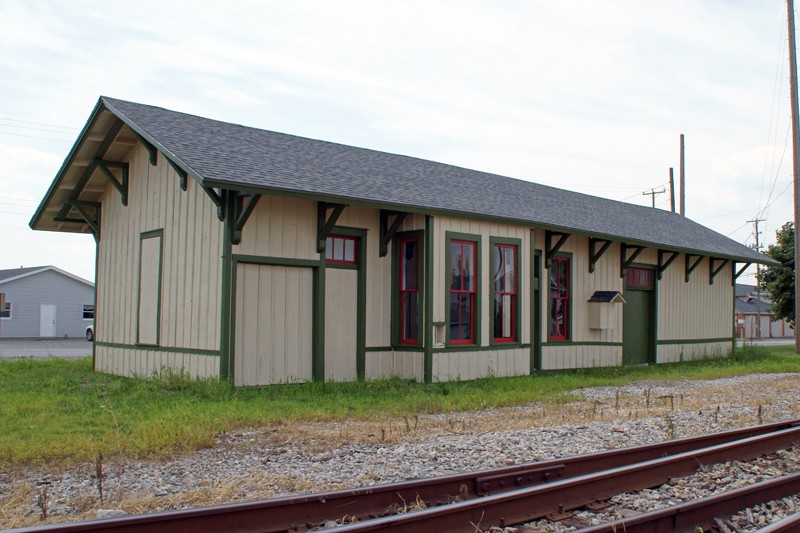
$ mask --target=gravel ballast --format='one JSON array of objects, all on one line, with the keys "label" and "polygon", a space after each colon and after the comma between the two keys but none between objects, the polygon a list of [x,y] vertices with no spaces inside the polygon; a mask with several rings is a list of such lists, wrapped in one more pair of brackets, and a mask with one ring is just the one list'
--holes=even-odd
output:
[{"label": "gravel ballast", "polygon": [[[267,498],[285,494],[323,491],[504,466],[660,441],[799,417],[800,389],[797,374],[773,375],[751,375],[707,381],[644,382],[623,387],[599,387],[578,391],[586,400],[562,405],[541,405],[421,416],[396,420],[303,423],[254,429],[219,436],[213,447],[166,460],[150,461],[123,459],[102,462],[103,498],[100,502],[96,463],[61,469],[27,468],[0,473],[0,528],[140,513]],[[728,468],[731,483],[747,482],[747,474]],[[41,522],[41,494],[47,488],[48,520]],[[690,486],[681,489],[687,494],[699,494]],[[793,457],[782,464],[798,465]]]}]

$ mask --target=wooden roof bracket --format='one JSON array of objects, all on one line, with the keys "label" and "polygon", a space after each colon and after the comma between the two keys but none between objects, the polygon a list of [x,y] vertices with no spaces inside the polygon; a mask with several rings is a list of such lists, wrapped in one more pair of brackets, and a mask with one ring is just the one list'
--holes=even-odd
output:
[{"label": "wooden roof bracket", "polygon": [[[344,204],[339,204],[322,202],[318,202],[318,223],[317,246],[317,251],[321,253],[325,252],[326,242],[328,236],[335,225],[340,215],[347,206]],[[327,214],[328,208],[333,210],[329,218]]]},{"label": "wooden roof bracket", "polygon": [[[714,279],[722,270],[727,264],[729,260],[727,259],[718,259],[711,257],[709,259],[709,284],[713,286]],[[721,261],[721,264],[717,267],[714,266],[716,261]]]},{"label": "wooden roof bracket", "polygon": [[[110,182],[118,191],[121,195],[121,204],[127,207],[128,203],[129,163],[108,161],[98,158],[94,160],[94,162]],[[121,170],[121,180],[117,180],[116,176],[111,172],[111,168],[117,168]]]},{"label": "wooden roof bracket", "polygon": [[[256,206],[262,194],[244,194],[234,193],[237,194],[235,221],[232,242],[233,244],[238,245],[241,241],[241,236],[243,228]],[[249,197],[246,204],[243,203],[245,198]]]},{"label": "wooden roof bracket", "polygon": [[735,286],[736,282],[741,275],[743,274],[746,269],[750,267],[752,263],[745,263],[737,272],[736,267],[736,263],[734,260],[733,264],[733,268],[734,274],[732,278],[732,285]]},{"label": "wooden roof bracket", "polygon": [[144,137],[134,130],[132,130],[136,136],[143,145],[148,152],[149,156],[149,163],[153,166],[157,166],[157,157],[158,151],[156,147],[144,138]]},{"label": "wooden roof bracket", "polygon": [[[388,245],[391,241],[401,225],[407,216],[408,213],[380,209],[380,231],[379,254],[380,257],[385,257],[388,252]],[[390,216],[395,216],[390,226],[388,222]]]},{"label": "wooden roof bracket", "polygon": [[[546,230],[545,235],[545,261],[547,270],[551,267],[551,262],[552,258],[563,246],[567,241],[571,234]],[[554,237],[558,237],[559,239],[553,246],[552,239]]]},{"label": "wooden roof bracket", "polygon": [[56,220],[65,221],[69,211],[73,206],[69,203],[77,200],[86,184],[89,180],[97,167],[95,160],[104,158],[105,154],[120,132],[124,124],[119,118],[115,118],[115,120],[105,137],[99,146],[89,164],[84,170],[82,174],[69,196],[67,201],[61,208],[58,214],[55,218]]},{"label": "wooden roof bracket", "polygon": [[[597,262],[606,252],[612,243],[612,241],[598,238],[589,238],[589,272],[592,273],[595,271],[595,266]],[[596,251],[596,244],[603,243],[600,249]]]},{"label": "wooden roof bracket", "polygon": [[[70,206],[76,210],[82,218],[85,223],[90,227],[96,241],[99,242],[100,238],[100,215],[101,207],[100,203],[75,200],[69,200],[68,202]],[[91,207],[95,208],[95,218],[91,217],[86,210],[85,207]]]},{"label": "wooden roof bracket", "polygon": [[167,161],[173,169],[178,175],[180,179],[180,188],[184,191],[186,191],[188,186],[188,173],[176,164],[171,158],[165,157]]},{"label": "wooden roof bracket", "polygon": [[[645,249],[645,246],[635,245],[629,245],[622,242],[620,252],[620,277],[624,278],[627,272],[627,269]],[[628,257],[628,249],[634,249],[633,253]]]},{"label": "wooden roof bracket", "polygon": [[[658,258],[657,277],[658,281],[662,279],[663,274],[668,268],[677,258],[679,256],[679,252],[670,252],[662,250],[658,250]],[[664,258],[668,252],[672,254],[665,261]]]},{"label": "wooden roof bracket", "polygon": [[[689,283],[690,279],[690,275],[699,265],[702,262],[703,256],[696,255],[687,253],[685,256],[685,282]],[[696,257],[698,259],[692,264],[692,258]]]},{"label": "wooden roof bracket", "polygon": [[225,195],[224,191],[220,189],[219,193],[214,188],[204,185],[203,184],[203,188],[212,201],[217,207],[217,216],[219,220],[223,221],[225,218]]}]

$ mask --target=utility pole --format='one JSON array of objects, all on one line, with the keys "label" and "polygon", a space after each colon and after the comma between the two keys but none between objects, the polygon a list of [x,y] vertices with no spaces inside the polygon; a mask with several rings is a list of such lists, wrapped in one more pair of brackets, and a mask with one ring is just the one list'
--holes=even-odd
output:
[{"label": "utility pole", "polygon": [[680,134],[680,166],[679,170],[680,184],[680,215],[686,217],[685,206],[685,155],[684,134]]},{"label": "utility pole", "polygon": [[649,191],[641,193],[645,196],[650,194],[652,198],[652,207],[655,208],[655,197],[657,194],[661,194],[666,192],[664,188],[660,190],[656,191],[654,188]]},{"label": "utility pole", "polygon": [[[757,321],[756,325],[757,337],[760,340],[762,335],[761,320],[761,308],[760,287],[759,283],[760,279],[760,264],[756,263],[757,270],[756,279]],[[760,238],[760,233],[758,227],[759,222],[764,222],[766,219],[753,219],[746,222],[754,224],[755,243],[754,248],[758,253],[761,249]]]},{"label": "utility pole", "polygon": [[[791,106],[793,159],[794,207],[795,247],[795,310],[800,299],[800,284],[797,279],[798,265],[800,265],[800,231],[798,231],[798,221],[800,217],[800,183],[797,178],[800,173],[800,126],[798,122],[800,115],[798,109],[797,65],[795,35],[795,21],[793,0],[787,0],[788,35],[789,45]],[[795,345],[796,353],[800,353],[800,336],[795,330]]]},{"label": "utility pole", "polygon": [[669,172],[670,196],[671,212],[675,213],[675,187],[674,178],[673,167],[669,167]]}]

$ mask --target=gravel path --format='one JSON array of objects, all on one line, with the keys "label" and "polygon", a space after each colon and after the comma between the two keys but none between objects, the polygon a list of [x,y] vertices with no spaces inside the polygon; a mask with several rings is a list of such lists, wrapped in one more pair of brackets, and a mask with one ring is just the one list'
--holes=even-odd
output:
[{"label": "gravel path", "polygon": [[124,513],[139,513],[264,498],[291,493],[328,490],[467,471],[573,455],[800,417],[800,374],[775,375],[750,375],[711,381],[646,382],[620,388],[606,387],[579,390],[586,400],[558,405],[541,405],[425,416],[412,419],[282,425],[220,435],[214,447],[162,461],[116,460],[103,463],[103,502],[99,498],[95,463],[67,469],[49,470],[35,468],[0,473],[0,528],[40,524],[41,508],[36,499],[47,487],[48,522],[84,520]]}]

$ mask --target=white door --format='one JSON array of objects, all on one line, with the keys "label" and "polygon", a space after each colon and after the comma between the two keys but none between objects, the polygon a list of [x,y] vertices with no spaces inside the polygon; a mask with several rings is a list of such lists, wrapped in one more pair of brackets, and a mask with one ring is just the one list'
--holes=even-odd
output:
[{"label": "white door", "polygon": [[56,308],[56,304],[40,304],[40,337],[55,337],[55,332]]}]

